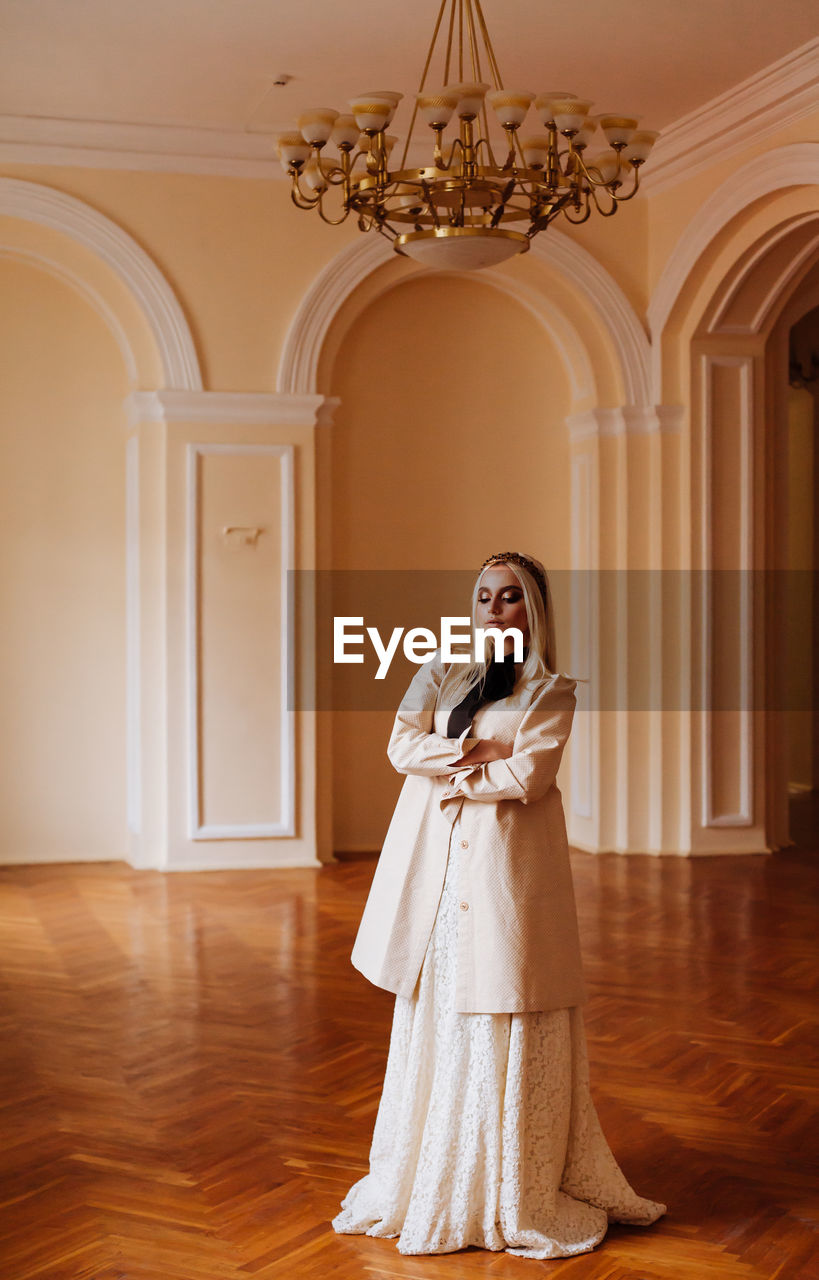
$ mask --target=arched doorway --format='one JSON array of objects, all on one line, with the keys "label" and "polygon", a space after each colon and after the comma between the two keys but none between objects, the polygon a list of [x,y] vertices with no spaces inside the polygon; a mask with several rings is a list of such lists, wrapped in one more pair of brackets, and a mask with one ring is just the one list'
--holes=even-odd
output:
[{"label": "arched doorway", "polygon": [[[788,692],[788,744],[789,836],[798,845],[814,845],[819,822],[819,605],[819,304],[806,311],[789,329],[789,384],[787,408],[789,445],[789,563],[790,611],[788,631],[791,641],[787,662],[790,686]],[[805,297],[794,299],[800,312],[814,291],[805,280]]]},{"label": "arched doorway", "polygon": [[[604,643],[600,643],[600,570],[627,568],[636,548],[652,560],[663,541],[660,531],[665,515],[656,480],[677,475],[681,416],[678,407],[648,404],[649,348],[640,322],[616,283],[594,259],[564,236],[556,235],[527,255],[527,261],[484,273],[470,288],[504,295],[532,317],[565,373],[570,393],[563,407],[562,434],[567,440],[571,461],[566,490],[570,494],[569,565],[576,589],[571,604],[571,636],[567,668],[588,674],[598,695],[603,681],[617,681],[628,666],[628,636],[612,616]],[[674,802],[656,783],[655,774],[665,766],[656,719],[648,726],[615,710],[601,710],[602,701],[579,708],[571,743],[572,780],[568,817],[572,843],[591,851],[631,848],[680,851]],[[339,396],[331,374],[346,336],[386,294],[423,275],[369,238],[345,249],[314,282],[290,328],[279,369],[278,386],[283,394]],[[317,439],[317,486],[319,495],[333,492],[332,433],[321,431]],[[318,496],[317,531],[319,547],[332,548],[331,503]],[[329,823],[328,792],[333,769],[326,758],[319,765],[319,822]],[[510,343],[497,385],[509,387],[509,402],[514,402],[515,347]],[[369,359],[372,378],[383,376],[378,337],[373,338]],[[504,338],[497,328],[487,338],[490,349],[500,350]],[[447,334],[439,334],[438,361],[444,358]],[[326,857],[332,841],[326,826],[321,845]],[[649,656],[652,669],[662,658],[656,648]],[[319,744],[330,740],[329,726],[318,734]],[[629,698],[618,686],[610,696]],[[428,309],[427,324],[434,324],[434,308]],[[449,282],[437,276],[439,289]]]},{"label": "arched doorway", "polygon": [[[559,584],[568,585],[571,563],[571,448],[565,424],[576,385],[589,376],[579,342],[570,343],[574,358],[568,369],[549,327],[513,294],[478,276],[443,276],[413,271],[369,302],[335,342],[325,390],[340,401],[331,431],[322,438],[324,464],[317,505],[323,516],[319,561],[341,579],[359,574],[365,600],[373,587],[381,600],[395,589],[414,594],[414,580],[428,576],[430,593],[445,590],[447,571],[455,571],[447,614],[468,613],[468,597],[456,572],[478,565],[493,549],[519,546],[545,558]],[[384,755],[395,707],[377,711],[339,709],[332,715],[334,850],[347,852],[379,848],[401,782],[385,764]],[[561,665],[570,668],[569,603],[558,589],[557,614]],[[416,615],[402,625],[433,625],[434,619]],[[359,614],[352,604],[336,612]]]},{"label": "arched doorway", "polygon": [[3,606],[7,620],[4,656],[4,721],[18,745],[16,768],[5,775],[14,790],[4,801],[7,839],[1,856],[18,862],[99,860],[126,856],[140,823],[139,604],[136,566],[138,456],[127,435],[126,397],[132,390],[172,383],[195,390],[202,385],[193,345],[174,295],[156,267],[123,230],[79,200],[39,184],[0,178],[0,272],[3,276],[4,425],[3,506],[9,526]]},{"label": "arched doorway", "polygon": [[691,582],[689,685],[690,839],[692,850],[704,852],[762,852],[789,844],[788,797],[787,583],[789,563],[789,455],[787,399],[788,333],[809,307],[819,249],[819,213],[814,182],[819,182],[819,146],[804,144],[767,159],[763,185],[752,192],[753,165],[715,194],[680,248],[680,261],[668,268],[651,309],[656,326],[655,369],[667,398],[678,394],[690,400],[690,436],[685,456],[685,484],[690,496],[690,522],[679,531]]}]

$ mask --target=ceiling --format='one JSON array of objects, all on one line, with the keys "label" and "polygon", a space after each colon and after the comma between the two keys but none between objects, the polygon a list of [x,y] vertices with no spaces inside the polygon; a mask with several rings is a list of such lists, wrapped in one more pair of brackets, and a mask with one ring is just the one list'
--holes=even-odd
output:
[{"label": "ceiling", "polygon": [[[406,95],[391,131],[404,134],[437,11],[437,0],[390,3],[360,0],[353,6],[325,0],[284,3],[267,0],[1,0],[3,39],[0,43],[0,116],[268,132],[287,127],[303,107],[328,105],[346,111],[349,97],[364,90],[393,89]],[[818,36],[819,22],[809,0],[780,0],[774,10],[769,0],[622,0],[618,5],[589,0],[571,5],[532,0],[484,0],[484,11],[506,87],[573,92],[594,99],[593,111],[619,111],[638,116],[643,127],[663,128]],[[294,77],[284,88],[272,88],[272,78],[281,71]],[[431,82],[443,79],[433,68]]]}]

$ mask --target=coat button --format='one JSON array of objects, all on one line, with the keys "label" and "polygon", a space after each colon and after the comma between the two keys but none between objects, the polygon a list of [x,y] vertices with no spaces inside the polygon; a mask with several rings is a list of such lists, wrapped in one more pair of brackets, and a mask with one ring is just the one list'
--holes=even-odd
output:
[{"label": "coat button", "polygon": [[461,843],[461,848],[466,849],[469,847],[469,842],[466,840],[462,840]]},{"label": "coat button", "polygon": [[467,911],[469,908],[468,903],[464,902],[460,902],[460,909],[463,911]]}]

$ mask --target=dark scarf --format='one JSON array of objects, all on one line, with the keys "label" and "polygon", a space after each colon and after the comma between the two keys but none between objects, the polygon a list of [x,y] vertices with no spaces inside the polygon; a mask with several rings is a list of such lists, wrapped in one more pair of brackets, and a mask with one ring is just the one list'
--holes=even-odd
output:
[{"label": "dark scarf", "polygon": [[[514,651],[504,655],[504,662],[489,661],[484,679],[471,688],[463,699],[451,710],[448,721],[446,736],[450,738],[458,737],[471,724],[477,709],[487,702],[500,700],[512,694],[516,681]],[[525,647],[523,651],[525,661],[528,651]]]}]

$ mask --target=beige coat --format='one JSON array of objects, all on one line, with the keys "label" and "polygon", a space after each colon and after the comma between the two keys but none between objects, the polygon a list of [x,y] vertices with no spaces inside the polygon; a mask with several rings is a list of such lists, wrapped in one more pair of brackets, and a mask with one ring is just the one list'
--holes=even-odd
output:
[{"label": "beige coat", "polygon": [[[461,845],[457,954],[457,1009],[462,1012],[520,1012],[566,1007],[586,1002],[562,798],[554,780],[575,712],[575,681],[560,675],[517,686],[509,698],[480,706],[469,729],[458,740],[445,737],[451,705],[438,698],[445,668],[438,653],[416,673],[396,715],[387,756],[397,771],[407,775],[388,830],[352,952],[352,964],[375,985],[409,998],[414,992],[442,893],[450,840],[457,838]],[[495,738],[514,746],[509,758],[461,768],[455,775],[443,772],[480,738]]]}]

